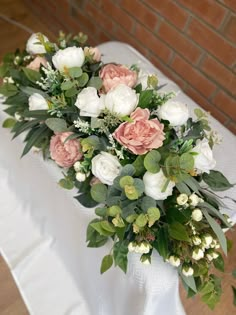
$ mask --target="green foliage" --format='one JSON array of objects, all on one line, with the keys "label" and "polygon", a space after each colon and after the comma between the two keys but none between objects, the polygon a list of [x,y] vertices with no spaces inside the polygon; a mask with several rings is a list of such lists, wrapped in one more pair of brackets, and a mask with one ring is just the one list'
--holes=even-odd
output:
[{"label": "green foliage", "polygon": [[205,173],[203,175],[203,180],[204,180],[206,184],[208,184],[211,189],[215,191],[223,191],[228,189],[234,186],[233,184],[230,184],[226,177],[220,172],[219,171],[211,170],[209,174]]},{"label": "green foliage", "polygon": [[153,94],[153,90],[143,90],[145,91],[141,91],[140,93],[138,106],[142,108],[148,108],[151,102]]},{"label": "green foliage", "polygon": [[72,180],[69,178],[62,178],[64,179],[60,179],[59,183],[58,183],[61,187],[65,189],[70,190],[74,188],[74,184]]},{"label": "green foliage", "polygon": [[102,261],[100,270],[101,274],[102,274],[108,270],[112,265],[113,263],[113,259],[112,255],[108,255],[104,256],[104,257]]},{"label": "green foliage", "polygon": [[8,83],[6,83],[0,86],[0,94],[2,94],[7,97],[12,96],[18,93],[18,89],[14,84]]},{"label": "green foliage", "polygon": [[189,242],[190,241],[188,233],[185,226],[178,222],[174,222],[169,225],[169,233],[172,238],[176,240]]},{"label": "green foliage", "polygon": [[158,208],[154,207],[150,207],[147,211],[148,217],[148,226],[151,227],[154,223],[160,219],[160,210]]},{"label": "green foliage", "polygon": [[213,262],[213,263],[215,267],[216,268],[221,271],[224,272],[224,260],[221,254],[219,253],[217,254],[219,255],[218,258],[214,259]]},{"label": "green foliage", "polygon": [[32,70],[28,68],[22,68],[23,71],[26,76],[31,82],[36,83],[38,81],[40,81],[41,77],[41,76],[40,72]]},{"label": "green foliage", "polygon": [[56,118],[48,118],[45,122],[45,123],[49,129],[50,128],[52,131],[57,132],[63,132],[67,131],[67,124],[65,120],[64,119]]},{"label": "green foliage", "polygon": [[95,89],[100,90],[103,84],[103,82],[101,78],[97,76],[98,77],[91,77],[89,81],[88,82],[87,86],[97,88]]},{"label": "green foliage", "polygon": [[158,228],[158,230],[156,236],[156,240],[153,244],[153,246],[159,253],[163,258],[163,259],[167,259],[169,255],[169,235],[168,228],[165,226]]},{"label": "green foliage", "polygon": [[4,121],[2,124],[2,127],[5,128],[10,128],[14,127],[14,126],[16,122],[16,120],[12,118],[8,118],[5,120]]},{"label": "green foliage", "polygon": [[91,187],[91,195],[94,200],[99,203],[104,203],[106,202],[107,194],[107,189],[106,185],[102,184],[103,183],[99,183],[94,185]]},{"label": "green foliage", "polygon": [[73,78],[77,78],[81,76],[82,74],[83,73],[81,68],[79,67],[73,67],[68,69],[69,76]]},{"label": "green foliage", "polygon": [[119,266],[126,274],[127,269],[127,265],[128,261],[127,256],[128,252],[127,243],[126,241],[118,241],[120,242],[116,242],[113,249],[113,254],[116,267],[117,266]]},{"label": "green foliage", "polygon": [[144,165],[147,171],[152,172],[150,173],[155,173],[159,172],[160,169],[159,162],[161,158],[161,156],[159,152],[154,150],[152,150],[145,156],[144,161]]}]

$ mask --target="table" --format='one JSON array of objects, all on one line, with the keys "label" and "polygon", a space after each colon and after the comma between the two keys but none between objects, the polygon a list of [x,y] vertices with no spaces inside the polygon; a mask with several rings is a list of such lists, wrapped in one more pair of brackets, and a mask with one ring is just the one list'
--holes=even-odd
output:
[{"label": "table", "polygon": [[[8,264],[31,315],[164,315],[185,315],[179,296],[178,287],[178,276],[176,270],[166,263],[155,253],[151,266],[142,265],[139,261],[139,255],[129,254],[128,272],[125,276],[119,268],[113,268],[103,275],[99,273],[101,259],[111,250],[109,245],[96,249],[90,249],[86,247],[86,226],[94,216],[93,210],[84,208],[73,198],[75,191],[67,191],[62,189],[56,184],[62,176],[60,170],[51,162],[45,163],[37,153],[31,152],[21,160],[20,156],[23,148],[22,139],[16,139],[11,143],[11,135],[8,130],[1,129],[0,134],[1,149],[0,154],[0,244],[1,252]],[[115,61],[119,63],[129,64],[138,63],[140,67],[152,73],[157,73],[161,84],[168,83],[163,89],[167,90],[180,91],[179,87],[160,72],[131,46],[118,42],[109,42],[99,46],[105,62]],[[218,167],[232,182],[236,182],[236,171],[234,159],[236,152],[236,137],[218,122],[212,118],[212,126],[219,131],[225,139],[224,144],[215,149],[215,155],[218,162]],[[191,110],[198,106],[191,99],[181,92],[176,98],[190,105]],[[236,223],[236,212],[230,212],[232,220]],[[0,111],[0,120],[3,121],[6,117],[4,113]],[[232,189],[227,195],[231,196],[235,195],[236,190]]]}]

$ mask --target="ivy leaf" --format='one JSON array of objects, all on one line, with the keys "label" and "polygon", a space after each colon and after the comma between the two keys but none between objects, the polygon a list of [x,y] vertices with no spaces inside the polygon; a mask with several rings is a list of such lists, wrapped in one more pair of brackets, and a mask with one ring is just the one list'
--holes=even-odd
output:
[{"label": "ivy leaf", "polygon": [[160,228],[159,228],[156,236],[156,240],[153,244],[154,247],[163,258],[165,259],[168,257],[169,253],[168,245],[169,243],[169,235],[168,231],[166,227],[162,227]]},{"label": "ivy leaf", "polygon": [[235,185],[231,184],[228,180],[221,172],[217,171],[211,170],[209,174],[205,173],[203,175],[203,180],[204,180],[206,184],[208,184],[211,189],[215,191],[223,191],[228,189],[234,186]]},{"label": "ivy leaf", "polygon": [[46,119],[45,123],[48,127],[49,128],[53,131],[56,132],[63,132],[67,130],[67,125],[65,120],[64,119],[56,118],[49,118],[47,119]]},{"label": "ivy leaf", "polygon": [[112,265],[113,263],[113,259],[112,255],[108,255],[104,256],[104,257],[101,264],[100,273],[102,274],[108,270]]},{"label": "ivy leaf", "polygon": [[102,184],[103,183],[99,183],[94,185],[91,187],[91,195],[94,200],[99,203],[105,203],[107,195],[107,189],[106,185]]},{"label": "ivy leaf", "polygon": [[145,156],[144,161],[144,165],[147,171],[152,172],[150,173],[155,173],[159,172],[160,169],[159,162],[161,158],[161,156],[159,152],[154,150],[152,150]]},{"label": "ivy leaf", "polygon": [[126,244],[126,242],[122,241],[118,241],[120,242],[115,243],[113,250],[114,259],[115,261],[115,265],[119,266],[124,272],[125,274],[127,270],[127,265],[128,261],[127,256],[128,252],[128,248]]}]

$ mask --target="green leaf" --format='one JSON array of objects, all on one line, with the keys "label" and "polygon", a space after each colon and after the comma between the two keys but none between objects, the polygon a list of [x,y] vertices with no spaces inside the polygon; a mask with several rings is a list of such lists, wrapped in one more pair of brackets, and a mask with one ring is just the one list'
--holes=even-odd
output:
[{"label": "green leaf", "polygon": [[203,296],[204,295],[208,293],[213,291],[214,289],[214,284],[212,282],[208,281],[208,283],[207,281],[201,289],[200,292]]},{"label": "green leaf", "polygon": [[22,86],[21,85],[20,89],[22,92],[30,96],[31,95],[35,93],[37,93],[41,95],[45,98],[49,98],[48,97],[47,93],[43,92],[42,90],[27,86],[28,87]]},{"label": "green leaf", "polygon": [[100,222],[102,229],[108,232],[113,233],[115,232],[115,227],[109,222],[105,220]]},{"label": "green leaf", "polygon": [[82,69],[79,67],[73,67],[68,69],[69,74],[72,78],[76,78],[81,76],[82,74]]},{"label": "green leaf", "polygon": [[25,68],[23,67],[22,69],[27,78],[32,82],[35,83],[38,81],[40,81],[41,77],[41,76],[40,72],[27,68]]},{"label": "green leaf", "polygon": [[75,197],[76,201],[77,199],[81,205],[87,208],[91,208],[95,207],[98,203],[91,197],[91,195],[90,191],[86,192],[85,192]]},{"label": "green leaf", "polygon": [[135,161],[134,161],[132,165],[135,167],[135,176],[140,176],[145,173],[146,170],[144,166],[144,160],[145,156],[143,155],[141,155],[137,157]]},{"label": "green leaf", "polygon": [[218,223],[211,217],[205,209],[202,209],[202,211],[208,222],[211,227],[215,233],[218,239],[223,251],[224,251],[225,255],[227,255],[227,243],[225,235]]},{"label": "green leaf", "polygon": [[16,120],[12,118],[8,118],[5,120],[4,121],[2,124],[2,127],[5,128],[11,128],[15,125],[16,121]]},{"label": "green leaf", "polygon": [[152,173],[158,173],[160,169],[159,162],[161,158],[161,156],[159,152],[154,150],[152,150],[145,156],[144,161],[144,165],[147,171],[151,172]]},{"label": "green leaf", "polygon": [[0,94],[2,94],[7,97],[12,96],[18,93],[18,89],[14,84],[6,83],[0,86]]},{"label": "green leaf", "polygon": [[[90,223],[90,226],[97,231],[100,235],[105,236],[110,236],[114,234],[115,230],[116,229],[107,221],[98,221],[100,222]],[[110,224],[110,226],[108,225]],[[105,230],[104,228],[105,226]]]},{"label": "green leaf", "polygon": [[103,259],[101,264],[100,273],[102,274],[108,270],[112,265],[113,263],[113,259],[112,255],[106,255]]},{"label": "green leaf", "polygon": [[86,241],[89,242],[87,246],[90,247],[95,247],[95,248],[103,246],[106,242],[107,242],[108,238],[107,236],[101,236],[97,231],[92,228],[90,224],[93,223],[100,221],[97,219],[95,219],[91,221],[87,228],[87,234]]},{"label": "green leaf", "polygon": [[127,269],[127,265],[128,261],[127,256],[128,252],[128,248],[126,244],[126,242],[122,241],[118,241],[120,242],[115,243],[113,250],[114,259],[115,261],[115,265],[119,266],[126,274]]},{"label": "green leaf", "polygon": [[197,290],[195,280],[193,276],[188,276],[188,277],[183,275],[181,271],[180,274],[179,272],[181,279],[182,277],[182,280],[187,286],[188,287],[195,292],[197,292]]},{"label": "green leaf", "polygon": [[61,89],[64,90],[68,90],[72,88],[75,84],[75,82],[70,81],[66,81],[61,84]]},{"label": "green leaf", "polygon": [[184,193],[188,195],[188,196],[191,195],[191,192],[187,185],[183,182],[178,182],[177,184],[176,182],[176,187],[180,193]]},{"label": "green leaf", "polygon": [[213,262],[213,263],[215,267],[216,268],[222,272],[224,272],[224,260],[221,254],[219,253],[217,254],[219,254],[218,258],[214,259]]},{"label": "green leaf", "polygon": [[202,296],[202,301],[207,304],[209,308],[213,310],[216,304],[219,300],[219,296],[216,292],[212,291],[213,292],[210,292]]},{"label": "green leaf", "polygon": [[233,303],[236,307],[236,287],[232,286],[231,285],[233,292]]},{"label": "green leaf", "polygon": [[154,247],[163,258],[164,259],[166,259],[169,255],[169,250],[168,246],[169,242],[169,235],[168,230],[166,227],[162,227],[158,229],[156,237],[156,241],[153,244]]},{"label": "green leaf", "polygon": [[87,85],[89,87],[93,87],[97,89],[98,90],[100,90],[103,84],[103,82],[101,78],[99,77],[91,77]]},{"label": "green leaf", "polygon": [[84,72],[77,80],[78,83],[80,87],[84,87],[87,83],[89,79],[89,78],[88,74]]},{"label": "green leaf", "polygon": [[36,119],[34,120],[33,120],[25,122],[24,121],[22,122],[16,122],[12,130],[15,134],[14,133],[13,139],[23,132],[27,130],[28,129],[30,129],[37,125],[40,121],[41,120]]},{"label": "green leaf", "polygon": [[179,222],[175,222],[175,223],[170,224],[169,229],[169,233],[172,238],[178,240],[182,241],[186,241],[188,242],[190,241],[189,236],[186,229],[184,225],[180,224]]},{"label": "green leaf", "polygon": [[61,178],[58,184],[63,188],[69,190],[73,189],[74,187],[73,181],[68,178],[63,178],[62,180]]},{"label": "green leaf", "polygon": [[209,174],[205,173],[203,175],[203,180],[204,180],[206,184],[208,184],[211,189],[215,191],[223,191],[228,189],[234,186],[233,184],[229,183],[229,181],[227,179],[221,172],[217,171],[211,170]]},{"label": "green leaf", "polygon": [[135,169],[133,165],[129,164],[126,165],[121,169],[120,176],[133,176],[135,172]]},{"label": "green leaf", "polygon": [[71,97],[78,94],[79,92],[77,88],[73,86],[73,87],[67,90],[66,89],[65,96],[67,97]]},{"label": "green leaf", "polygon": [[189,153],[183,153],[180,157],[180,168],[186,170],[188,172],[192,170],[193,170],[194,166],[194,160],[193,156]]},{"label": "green leaf", "polygon": [[65,120],[64,119],[56,118],[49,118],[47,119],[46,119],[45,123],[48,127],[49,128],[53,131],[56,132],[62,132],[67,131],[67,125]]},{"label": "green leaf", "polygon": [[98,217],[99,216],[103,217],[107,215],[107,210],[109,210],[105,207],[99,207],[95,209],[95,213]]},{"label": "green leaf", "polygon": [[119,182],[122,189],[123,188],[127,185],[133,185],[134,181],[134,179],[130,176],[125,176],[121,177],[121,178]]},{"label": "green leaf", "polygon": [[143,214],[139,214],[135,221],[135,223],[139,228],[143,228],[147,223],[148,222],[148,218],[147,215]]},{"label": "green leaf", "polygon": [[153,90],[145,90],[140,92],[138,107],[144,108],[148,108],[152,98],[153,94]]},{"label": "green leaf", "polygon": [[8,65],[6,64],[2,64],[0,67],[0,76],[1,78],[5,77],[8,71]]},{"label": "green leaf", "polygon": [[160,211],[159,209],[155,207],[152,207],[147,210],[148,218],[148,226],[151,227],[156,221],[160,219]]},{"label": "green leaf", "polygon": [[122,213],[122,211],[120,207],[115,205],[114,205],[108,208],[108,215],[114,217],[117,215]]},{"label": "green leaf", "polygon": [[133,184],[137,192],[139,197],[142,195],[145,189],[144,183],[143,180],[139,179],[140,178],[135,178],[134,180],[134,184]]},{"label": "green leaf", "polygon": [[141,205],[141,209],[146,212],[149,208],[156,207],[156,202],[153,198],[148,196],[144,196],[142,199]]},{"label": "green leaf", "polygon": [[107,186],[101,183],[100,183],[93,185],[91,188],[91,195],[94,200],[99,203],[105,203],[107,195]]}]

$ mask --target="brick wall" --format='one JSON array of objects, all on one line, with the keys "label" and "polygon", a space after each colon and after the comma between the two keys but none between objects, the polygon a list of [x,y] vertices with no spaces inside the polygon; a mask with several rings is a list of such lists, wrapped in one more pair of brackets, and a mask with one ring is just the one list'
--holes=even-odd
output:
[{"label": "brick wall", "polygon": [[48,27],[51,31],[56,33],[60,30],[76,32],[80,30],[88,34],[92,45],[111,40],[118,40],[126,42],[132,45],[144,55],[168,76],[174,80],[189,95],[199,104],[225,125],[232,131],[236,133],[236,30],[236,0],[114,0],[49,0],[45,1],[37,0],[24,0],[34,12]]}]

